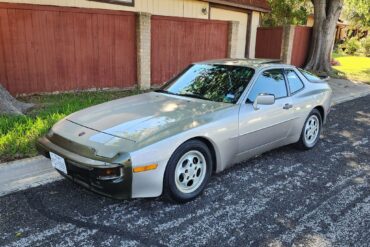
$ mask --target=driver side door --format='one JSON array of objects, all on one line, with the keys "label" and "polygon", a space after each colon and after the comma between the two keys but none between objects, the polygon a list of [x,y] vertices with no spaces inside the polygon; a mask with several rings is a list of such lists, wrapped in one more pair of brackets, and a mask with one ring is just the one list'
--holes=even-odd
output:
[{"label": "driver side door", "polygon": [[[272,148],[278,146],[286,139],[290,132],[292,126],[293,112],[293,106],[288,89],[284,74],[282,69],[269,69],[271,70],[266,70],[259,74],[248,94],[246,102],[242,103],[239,114],[239,154],[242,159],[264,151]],[[273,94],[275,97],[275,103],[270,105],[258,105],[258,109],[253,108],[253,103],[259,94]]]}]

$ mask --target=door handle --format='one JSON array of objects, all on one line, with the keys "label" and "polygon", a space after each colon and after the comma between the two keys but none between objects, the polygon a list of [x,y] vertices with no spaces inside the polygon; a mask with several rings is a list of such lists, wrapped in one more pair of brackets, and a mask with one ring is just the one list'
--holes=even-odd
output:
[{"label": "door handle", "polygon": [[283,107],[283,109],[287,110],[293,107],[293,105],[288,103],[286,103]]}]

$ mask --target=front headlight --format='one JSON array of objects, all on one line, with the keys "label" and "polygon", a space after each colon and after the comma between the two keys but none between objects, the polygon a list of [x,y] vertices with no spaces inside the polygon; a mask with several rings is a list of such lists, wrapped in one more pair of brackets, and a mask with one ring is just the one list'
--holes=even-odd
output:
[{"label": "front headlight", "polygon": [[96,178],[100,180],[114,180],[123,177],[124,173],[123,167],[116,167],[112,168],[95,168]]}]

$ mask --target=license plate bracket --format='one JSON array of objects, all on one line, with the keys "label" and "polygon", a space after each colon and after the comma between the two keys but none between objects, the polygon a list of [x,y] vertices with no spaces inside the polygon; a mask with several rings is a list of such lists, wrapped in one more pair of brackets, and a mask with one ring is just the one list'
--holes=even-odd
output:
[{"label": "license plate bracket", "polygon": [[52,166],[56,169],[66,174],[68,174],[66,165],[65,160],[64,158],[54,153],[50,152],[50,155]]}]

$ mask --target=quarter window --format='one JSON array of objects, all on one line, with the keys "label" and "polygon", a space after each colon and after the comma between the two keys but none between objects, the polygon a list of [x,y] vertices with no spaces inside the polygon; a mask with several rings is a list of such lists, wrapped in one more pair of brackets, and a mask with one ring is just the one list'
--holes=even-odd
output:
[{"label": "quarter window", "polygon": [[305,78],[306,76],[306,79],[312,82],[321,82],[322,80],[318,77],[311,73],[302,69],[298,68],[298,70],[302,73]]},{"label": "quarter window", "polygon": [[272,70],[268,70],[263,72],[257,79],[257,80],[253,86],[253,87],[249,93],[247,101],[251,102],[255,102],[254,101],[259,94],[273,94],[277,99],[280,98],[287,97],[288,95],[285,81],[283,73],[281,69],[276,69]]},{"label": "quarter window", "polygon": [[292,70],[286,70],[286,75],[288,80],[291,93],[293,94],[297,92],[303,88],[304,87],[303,83],[296,73]]}]

